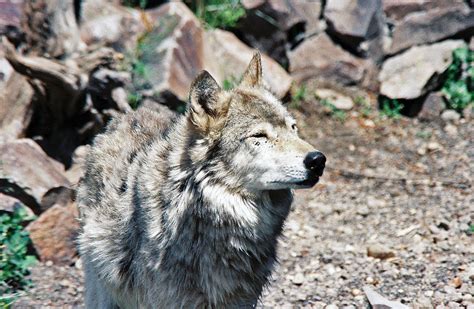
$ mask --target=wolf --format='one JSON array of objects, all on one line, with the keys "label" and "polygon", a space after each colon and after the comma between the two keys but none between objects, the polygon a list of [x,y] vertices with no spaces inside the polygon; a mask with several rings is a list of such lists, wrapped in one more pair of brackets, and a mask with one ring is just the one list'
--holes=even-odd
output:
[{"label": "wolf", "polygon": [[283,105],[267,88],[262,79],[261,55],[257,51],[248,66],[239,85],[234,90],[223,90],[208,72],[204,71],[192,82],[188,110],[184,115],[166,121],[152,111],[140,109],[114,119],[103,134],[97,136],[86,160],[85,174],[79,185],[77,196],[82,226],[78,242],[85,273],[85,303],[87,308],[248,308],[255,307],[275,264],[277,243],[293,199],[292,190],[311,187],[317,183],[325,167],[325,156],[299,137],[295,121]]}]

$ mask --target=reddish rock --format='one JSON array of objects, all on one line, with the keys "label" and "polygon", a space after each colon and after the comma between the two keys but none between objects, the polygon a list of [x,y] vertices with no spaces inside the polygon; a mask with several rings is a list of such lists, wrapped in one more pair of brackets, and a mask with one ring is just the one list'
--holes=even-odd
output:
[{"label": "reddish rock", "polygon": [[140,58],[147,68],[145,73],[141,76],[135,75],[135,83],[143,88],[152,87],[151,98],[158,102],[175,108],[187,100],[190,84],[203,67],[203,30],[199,21],[184,3],[172,2],[163,5],[149,13],[153,28],[141,41],[143,48],[140,52]]},{"label": "reddish rock", "polygon": [[474,31],[474,10],[472,10],[466,5],[463,4],[453,5],[447,8],[430,10],[425,12],[414,13],[407,16],[393,29],[393,38],[390,53],[394,54],[413,46],[436,42],[453,36],[457,34],[470,32]]},{"label": "reddish rock", "polygon": [[404,18],[408,14],[416,12],[425,11],[436,8],[446,8],[451,7],[454,5],[462,4],[464,0],[453,0],[449,1],[443,0],[383,0],[383,9],[386,15],[390,18],[394,20],[400,20]]},{"label": "reddish rock", "polygon": [[[225,79],[229,80],[234,79],[239,80],[246,68],[255,51],[243,43],[232,33],[218,29],[206,31],[205,38],[205,48],[204,55],[206,56],[204,66],[211,74],[215,78],[222,83]],[[281,98],[289,91],[292,82],[291,78],[281,66],[268,56],[262,54],[263,77],[264,81],[277,96]]]},{"label": "reddish rock", "polygon": [[298,82],[302,82],[311,79],[316,79],[327,80],[346,85],[357,84],[363,81],[364,75],[366,70],[367,62],[362,59],[355,57],[334,43],[324,32],[316,36],[312,37],[306,40],[294,50],[289,53],[290,65],[289,71],[294,79]]},{"label": "reddish rock", "polygon": [[79,230],[78,211],[75,203],[70,203],[65,206],[59,205],[55,205],[40,215],[38,219],[34,221],[27,226],[33,245],[41,261],[51,261],[56,264],[63,265],[69,265],[73,264],[77,255],[75,240]]},{"label": "reddish rock", "polygon": [[0,141],[11,140],[25,136],[28,127],[30,123],[33,112],[32,108],[34,91],[25,77],[15,72],[10,72],[11,75],[3,75],[8,79],[4,84],[0,83]]},{"label": "reddish rock", "polygon": [[19,28],[20,26],[22,10],[23,0],[8,0],[4,1],[0,1],[0,35],[2,34],[2,30],[6,29],[7,26],[13,26]]},{"label": "reddish rock", "polygon": [[[233,34],[220,30],[212,30],[205,34],[200,22],[184,4],[179,2],[172,2],[163,5],[149,13],[150,19],[154,24],[152,30],[141,40],[140,59],[145,65],[145,73],[134,75],[134,84],[140,88],[150,88],[143,92],[144,97],[165,105],[173,109],[178,109],[183,103],[187,101],[190,85],[201,70],[207,69],[221,82],[232,75],[238,79],[248,64],[254,51],[236,38]],[[280,96],[288,91],[291,79],[285,71],[274,61],[265,56],[263,61],[265,80]]]},{"label": "reddish rock", "polygon": [[[58,192],[69,187],[69,182],[63,174],[64,170],[63,166],[59,163],[49,158],[35,142],[29,139],[23,139],[15,141],[0,143],[0,191],[18,199],[33,210],[37,214],[41,213],[44,209],[42,203],[43,199],[53,192]],[[48,204],[51,204],[51,199],[48,197]]]}]

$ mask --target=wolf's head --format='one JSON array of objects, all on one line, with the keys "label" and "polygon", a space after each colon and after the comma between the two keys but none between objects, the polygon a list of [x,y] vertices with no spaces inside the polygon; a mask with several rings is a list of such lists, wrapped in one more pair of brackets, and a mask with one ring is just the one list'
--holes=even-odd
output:
[{"label": "wolf's head", "polygon": [[317,183],[324,170],[326,159],[324,155],[299,137],[296,122],[279,100],[263,85],[262,74],[261,55],[257,52],[251,61],[238,87],[230,91],[222,90],[217,83],[208,72],[204,71],[196,78],[191,87],[190,96],[190,108],[187,116],[197,133],[198,138],[195,145],[201,145],[206,151],[193,150],[195,159],[203,158],[205,152],[213,151],[211,158],[220,168],[215,170],[223,171],[234,177],[226,177],[233,180],[233,185],[243,186],[251,190],[269,190],[293,188],[306,188],[311,187]]}]

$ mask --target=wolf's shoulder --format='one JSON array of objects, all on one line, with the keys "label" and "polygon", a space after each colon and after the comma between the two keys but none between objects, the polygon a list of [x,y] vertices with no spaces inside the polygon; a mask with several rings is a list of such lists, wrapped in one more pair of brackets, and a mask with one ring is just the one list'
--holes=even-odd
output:
[{"label": "wolf's shoulder", "polygon": [[78,197],[82,205],[99,205],[106,196],[114,195],[113,192],[118,192],[124,181],[127,177],[129,169],[135,158],[157,139],[161,138],[174,119],[168,115],[163,115],[147,108],[139,108],[138,110],[115,117],[108,124],[104,132],[96,136],[85,160],[85,174],[79,184]]}]

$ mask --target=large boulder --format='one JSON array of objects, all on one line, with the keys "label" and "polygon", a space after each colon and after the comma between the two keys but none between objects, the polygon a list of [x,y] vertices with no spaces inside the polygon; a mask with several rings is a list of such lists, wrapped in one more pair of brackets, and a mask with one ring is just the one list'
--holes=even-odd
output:
[{"label": "large boulder", "polygon": [[22,139],[14,141],[0,143],[0,192],[16,198],[29,207],[37,214],[42,212],[56,200],[60,200],[71,195],[69,182],[63,174],[64,170],[63,166],[59,163],[49,158],[35,142],[29,139]]},{"label": "large boulder", "polygon": [[23,4],[23,0],[8,0],[4,1],[0,1],[0,36],[6,34],[14,28],[20,28],[22,10],[21,8]]},{"label": "large boulder", "polygon": [[[166,105],[173,109],[177,109],[187,101],[190,85],[199,72],[204,69],[208,70],[221,82],[230,77],[239,78],[245,69],[254,51],[236,38],[234,34],[220,30],[210,30],[206,34],[198,19],[194,15],[182,2],[172,2],[162,5],[157,9],[149,12],[150,20],[156,21],[151,31],[141,39],[141,43],[137,50],[141,67],[134,69],[133,83],[136,88],[141,89],[144,97]],[[273,60],[264,56],[264,67],[265,81],[276,90],[279,95],[284,95],[289,89],[291,79],[285,71]]]},{"label": "large boulder", "polygon": [[[204,66],[221,84],[225,80],[239,80],[246,68],[255,51],[243,43],[233,34],[223,30],[215,29],[206,31],[205,36],[204,52],[205,58]],[[292,79],[280,65],[266,55],[262,55],[263,77],[264,81],[277,96],[281,98],[288,92],[291,86]]]},{"label": "large boulder", "polygon": [[145,32],[147,23],[146,15],[142,14],[138,10],[126,7],[110,1],[103,1],[87,0],[82,3],[80,32],[82,40],[89,45],[98,43],[112,47],[117,50],[121,51],[125,51],[129,49],[135,48],[139,36]]},{"label": "large boulder", "polygon": [[362,83],[366,70],[366,61],[354,56],[337,45],[331,40],[327,34],[322,33],[306,40],[295,49],[289,53],[290,65],[289,70],[293,78],[300,83],[310,79],[317,79],[333,81],[339,84],[346,85],[352,85]]},{"label": "large boulder", "polygon": [[0,65],[5,68],[3,77],[5,77],[5,83],[0,83],[0,141],[10,140],[26,136],[25,135],[28,127],[31,121],[33,113],[33,101],[34,93],[33,89],[27,80],[27,78],[14,71],[10,71],[9,62],[1,62],[7,60],[0,59],[1,64]]},{"label": "large boulder", "polygon": [[75,203],[71,202],[65,205],[55,205],[39,216],[39,218],[28,225],[26,229],[29,231],[33,246],[41,261],[51,261],[56,264],[61,265],[72,265],[77,257],[76,240],[79,230],[78,211]]},{"label": "large boulder", "polygon": [[2,193],[0,193],[0,215],[4,214],[5,213],[10,214],[12,213],[19,208],[23,208],[26,212],[27,215],[32,216],[33,216],[33,212],[27,207],[22,204],[19,200],[15,198]]},{"label": "large boulder", "polygon": [[444,73],[452,61],[452,53],[454,49],[464,46],[464,41],[460,40],[449,40],[443,42],[430,45],[413,47],[407,51],[401,54],[388,59],[383,64],[379,77],[381,84],[380,93],[388,98],[397,99],[415,99],[422,96],[432,89],[438,86],[441,82],[439,77]]},{"label": "large boulder", "polygon": [[324,11],[324,15],[328,25],[328,33],[349,48],[356,50],[359,48],[359,44],[363,41],[373,40],[382,35],[383,31],[383,12],[381,0],[360,0],[356,1],[346,0],[328,0]]},{"label": "large boulder", "polygon": [[184,3],[173,2],[162,5],[157,9],[149,12],[149,17],[153,27],[141,40],[137,53],[141,62],[144,66],[140,69],[134,70],[134,85],[140,89],[149,89],[147,95],[156,101],[175,109],[187,100],[189,87],[193,79],[203,69],[203,29],[199,21]]},{"label": "large boulder", "polygon": [[383,8],[385,13],[388,18],[394,21],[400,21],[406,16],[411,13],[430,10],[436,8],[446,8],[451,7],[454,5],[458,5],[463,3],[463,0],[452,0],[450,1],[442,0],[385,0],[383,2]]},{"label": "large boulder", "polygon": [[438,8],[427,11],[409,14],[393,29],[393,37],[392,44],[390,48],[390,53],[394,54],[413,46],[436,42],[456,35],[464,33],[471,36],[474,30],[474,11],[464,4],[455,4],[446,8]]},{"label": "large boulder", "polygon": [[267,54],[281,64],[286,66],[288,61],[286,54],[286,49],[295,45],[303,39],[310,36],[321,32],[322,28],[319,17],[322,9],[322,1],[316,0],[262,0],[258,1],[252,0],[245,0],[241,2],[246,10],[245,16],[239,20],[237,27],[233,30],[237,35],[241,39],[247,44]]}]

